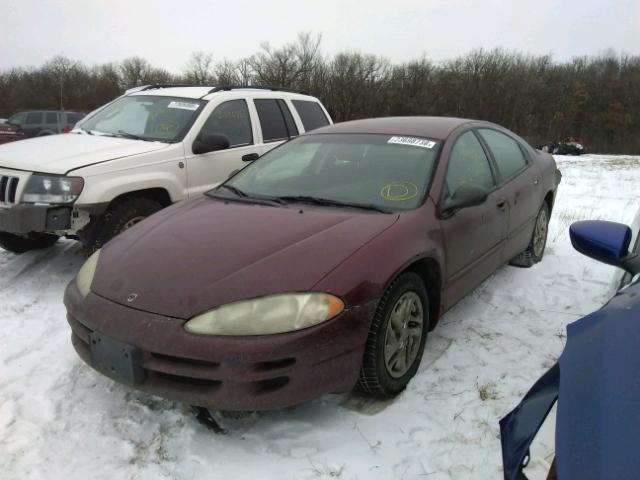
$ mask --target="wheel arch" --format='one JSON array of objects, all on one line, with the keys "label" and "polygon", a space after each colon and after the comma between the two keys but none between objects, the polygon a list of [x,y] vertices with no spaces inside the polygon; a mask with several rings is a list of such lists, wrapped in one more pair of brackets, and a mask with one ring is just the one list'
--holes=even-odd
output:
[{"label": "wheel arch", "polygon": [[426,288],[429,302],[429,331],[433,330],[439,321],[442,303],[442,271],[438,262],[433,257],[424,257],[415,260],[406,266],[394,276],[389,283],[389,286],[397,278],[401,275],[409,272],[417,274],[422,280]]},{"label": "wheel arch", "polygon": [[108,204],[107,209],[113,208],[116,205],[129,198],[135,197],[140,198],[147,198],[155,201],[162,205],[163,208],[165,208],[173,203],[169,193],[165,188],[159,187],[155,187],[149,188],[122,193],[111,200]]}]

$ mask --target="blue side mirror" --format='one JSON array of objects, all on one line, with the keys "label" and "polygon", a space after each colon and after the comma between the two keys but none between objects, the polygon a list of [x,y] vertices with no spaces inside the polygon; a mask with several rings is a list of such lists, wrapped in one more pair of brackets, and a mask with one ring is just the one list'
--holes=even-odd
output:
[{"label": "blue side mirror", "polygon": [[580,253],[607,264],[617,266],[628,270],[627,262],[634,257],[628,251],[632,236],[632,232],[629,226],[623,224],[605,221],[582,221],[573,223],[570,227],[570,236],[573,247]]}]

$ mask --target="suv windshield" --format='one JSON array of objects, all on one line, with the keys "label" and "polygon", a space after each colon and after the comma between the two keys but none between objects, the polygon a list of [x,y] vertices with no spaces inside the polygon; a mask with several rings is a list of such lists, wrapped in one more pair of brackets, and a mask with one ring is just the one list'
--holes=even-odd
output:
[{"label": "suv windshield", "polygon": [[217,193],[235,192],[238,196],[277,200],[284,202],[320,203],[337,206],[345,205],[390,211],[414,209],[421,204],[432,173],[440,142],[421,138],[374,134],[320,134],[299,137],[265,154],[262,158],[240,172],[223,185]]},{"label": "suv windshield", "polygon": [[202,100],[162,96],[150,96],[136,95],[123,97],[115,101],[84,122],[79,126],[85,131],[97,134],[104,134],[151,141],[173,142],[181,140],[201,110],[203,104]]}]

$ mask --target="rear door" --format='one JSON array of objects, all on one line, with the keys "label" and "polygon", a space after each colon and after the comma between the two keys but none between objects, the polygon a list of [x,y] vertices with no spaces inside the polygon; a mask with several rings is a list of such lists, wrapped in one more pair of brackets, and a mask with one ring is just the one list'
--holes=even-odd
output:
[{"label": "rear door", "polygon": [[501,190],[509,205],[508,232],[503,255],[503,261],[507,261],[525,250],[530,242],[535,222],[542,200],[540,176],[540,172],[537,166],[531,162],[518,141],[502,132],[487,128],[479,128],[478,133],[488,148],[497,168]]},{"label": "rear door", "polygon": [[42,128],[42,131],[55,134],[57,133],[61,133],[61,129],[60,124],[61,124],[60,113],[56,112],[49,111],[44,113],[44,124]]},{"label": "rear door", "polygon": [[228,149],[201,154],[194,154],[190,151],[186,151],[186,159],[188,190],[189,198],[198,195],[210,189],[226,180],[232,171],[244,167],[246,163],[243,158],[256,158],[260,150],[254,131],[248,105],[246,99],[233,99],[222,102],[214,108],[202,127],[196,138],[198,139],[207,134],[223,134],[229,138],[230,145]]},{"label": "rear door", "polygon": [[480,205],[463,208],[455,212],[443,214],[440,222],[445,241],[446,276],[445,299],[446,305],[450,306],[474,288],[501,265],[502,251],[507,231],[508,217],[508,205],[502,193],[496,186],[496,173],[481,143],[473,131],[466,131],[456,140],[449,156],[440,205],[445,205],[448,198],[454,194],[456,190],[464,185],[480,186],[489,192],[487,199]]}]

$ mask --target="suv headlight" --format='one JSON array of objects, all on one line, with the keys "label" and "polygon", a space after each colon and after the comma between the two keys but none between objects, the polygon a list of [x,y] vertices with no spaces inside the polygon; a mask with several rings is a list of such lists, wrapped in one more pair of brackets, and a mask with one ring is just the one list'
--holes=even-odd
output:
[{"label": "suv headlight", "polygon": [[198,334],[217,335],[265,335],[295,331],[315,325],[333,318],[344,310],[344,304],[342,300],[332,295],[324,293],[292,293],[273,295],[232,303],[218,307],[197,316],[186,322],[184,327],[187,332]]},{"label": "suv headlight", "polygon": [[80,194],[84,185],[84,180],[80,177],[52,176],[46,175],[34,174],[28,180],[22,195],[22,202],[29,203],[40,203],[65,204],[74,202]]}]

